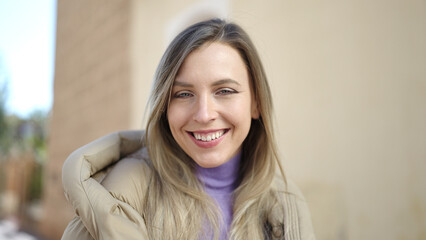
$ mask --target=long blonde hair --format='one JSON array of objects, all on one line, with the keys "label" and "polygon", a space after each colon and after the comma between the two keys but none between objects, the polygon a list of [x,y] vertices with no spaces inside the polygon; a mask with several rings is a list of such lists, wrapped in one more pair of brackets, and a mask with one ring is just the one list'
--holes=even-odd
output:
[{"label": "long blonde hair", "polygon": [[277,165],[284,180],[284,174],[277,156],[273,131],[271,94],[264,70],[257,52],[251,40],[240,26],[217,19],[213,19],[192,25],[179,34],[171,43],[163,55],[156,72],[149,102],[149,114],[146,130],[146,143],[150,157],[150,163],[153,169],[153,174],[145,200],[143,210],[143,216],[151,239],[199,239],[213,232],[217,240],[220,223],[218,209],[208,195],[204,192],[201,184],[194,174],[195,162],[181,149],[172,136],[167,119],[167,110],[174,80],[185,58],[193,51],[208,42],[220,42],[229,45],[238,51],[246,65],[250,76],[250,83],[258,108],[260,115],[259,119],[253,119],[249,133],[242,146],[242,158],[239,175],[241,183],[234,193],[234,214],[230,232],[230,239],[256,239],[269,238],[266,232],[267,216],[273,205],[277,202],[272,185]]}]

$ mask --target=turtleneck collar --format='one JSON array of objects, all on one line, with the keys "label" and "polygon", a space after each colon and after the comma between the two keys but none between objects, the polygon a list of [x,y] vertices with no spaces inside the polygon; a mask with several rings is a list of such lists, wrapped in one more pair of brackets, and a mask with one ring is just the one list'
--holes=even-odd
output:
[{"label": "turtleneck collar", "polygon": [[198,165],[196,166],[197,172],[197,176],[200,181],[204,183],[205,190],[209,193],[231,193],[236,189],[238,182],[237,183],[241,156],[241,152],[239,152],[227,162],[217,167],[211,168],[204,168]]}]

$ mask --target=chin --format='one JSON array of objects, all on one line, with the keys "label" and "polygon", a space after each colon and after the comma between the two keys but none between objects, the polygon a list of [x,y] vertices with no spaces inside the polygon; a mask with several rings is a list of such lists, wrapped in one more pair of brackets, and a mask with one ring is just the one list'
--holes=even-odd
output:
[{"label": "chin", "polygon": [[198,157],[192,158],[197,164],[198,165],[204,168],[212,168],[220,166],[228,161],[231,158],[227,158],[224,156],[218,156],[214,157],[210,156],[203,156],[202,158]]},{"label": "chin", "polygon": [[191,157],[194,162],[198,165],[204,168],[210,168],[215,167],[221,165],[221,162],[215,160],[217,159],[211,157],[205,156],[201,157],[193,156],[195,157]]}]

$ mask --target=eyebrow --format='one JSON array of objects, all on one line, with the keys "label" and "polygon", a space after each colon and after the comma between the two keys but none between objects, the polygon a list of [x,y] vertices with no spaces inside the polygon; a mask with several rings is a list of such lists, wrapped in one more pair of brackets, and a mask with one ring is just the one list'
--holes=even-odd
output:
[{"label": "eyebrow", "polygon": [[[239,85],[237,86],[241,86],[241,85],[238,81],[231,79],[222,79],[213,83],[212,86],[216,86],[226,84],[230,84],[228,83]],[[193,84],[188,83],[179,81],[174,80],[173,86],[189,87],[193,87]]]}]

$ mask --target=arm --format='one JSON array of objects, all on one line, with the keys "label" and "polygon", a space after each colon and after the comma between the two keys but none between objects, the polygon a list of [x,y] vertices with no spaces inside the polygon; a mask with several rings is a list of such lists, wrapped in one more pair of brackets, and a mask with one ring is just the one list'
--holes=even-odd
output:
[{"label": "arm", "polygon": [[71,221],[66,228],[62,237],[61,240],[73,240],[77,239],[82,240],[94,240],[94,239],[87,230],[80,218],[81,217],[75,216]]},{"label": "arm", "polygon": [[315,240],[315,237],[308,206],[301,192],[295,184],[290,180],[284,182],[280,176],[276,181],[277,201],[273,206],[271,211],[268,216],[268,221],[271,226],[272,230],[273,239],[303,240]]},{"label": "arm", "polygon": [[315,237],[313,228],[309,209],[305,199],[302,193],[293,181],[288,181],[288,192],[284,196],[284,210],[286,213],[284,218],[285,238],[286,239],[315,240]]}]

